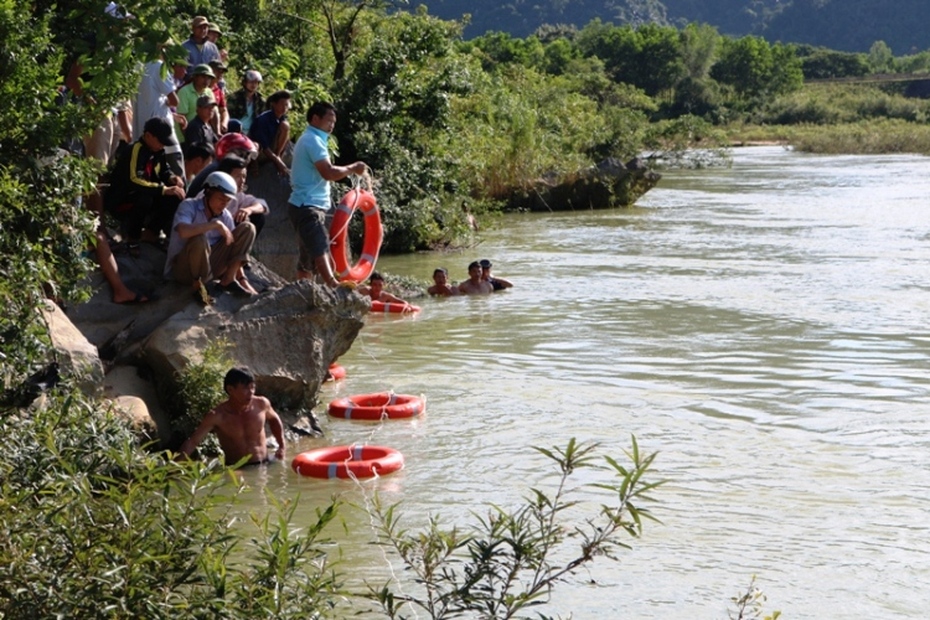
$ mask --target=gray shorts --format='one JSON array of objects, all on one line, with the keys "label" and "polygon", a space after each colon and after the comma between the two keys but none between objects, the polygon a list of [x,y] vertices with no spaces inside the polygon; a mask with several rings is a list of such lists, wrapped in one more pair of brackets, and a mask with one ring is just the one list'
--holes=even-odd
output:
[{"label": "gray shorts", "polygon": [[315,272],[314,263],[315,258],[328,254],[330,243],[328,230],[332,219],[332,209],[326,210],[313,206],[298,207],[288,203],[288,215],[294,228],[297,233],[299,254],[298,261],[298,270],[308,272]]}]

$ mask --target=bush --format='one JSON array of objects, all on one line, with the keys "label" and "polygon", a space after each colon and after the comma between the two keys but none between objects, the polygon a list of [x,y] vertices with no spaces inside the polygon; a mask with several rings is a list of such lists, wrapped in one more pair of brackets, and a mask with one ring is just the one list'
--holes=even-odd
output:
[{"label": "bush", "polygon": [[336,515],[335,502],[318,510],[316,521],[299,534],[289,524],[295,506],[278,504],[269,496],[276,515],[252,516],[249,525],[237,522],[231,509],[240,490],[218,464],[175,463],[139,451],[130,433],[112,413],[84,400],[53,395],[48,406],[23,418],[0,417],[0,431],[6,439],[0,462],[0,605],[0,617],[12,619],[73,618],[293,618],[326,617],[336,598],[336,577],[323,550],[322,530]]}]

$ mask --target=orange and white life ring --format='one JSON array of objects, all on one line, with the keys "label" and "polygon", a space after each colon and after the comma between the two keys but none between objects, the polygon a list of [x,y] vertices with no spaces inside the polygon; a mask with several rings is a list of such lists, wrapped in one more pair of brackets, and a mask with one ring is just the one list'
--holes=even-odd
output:
[{"label": "orange and white life ring", "polygon": [[334,363],[329,366],[328,371],[327,377],[323,382],[334,381],[339,381],[345,379],[347,372],[345,368],[338,364]]},{"label": "orange and white life ring", "polygon": [[355,395],[337,399],[331,402],[328,408],[329,416],[357,420],[372,420],[409,418],[417,416],[425,411],[425,401],[422,397],[386,392],[369,394]]},{"label": "orange and white life ring", "polygon": [[338,478],[369,478],[388,474],[400,470],[404,464],[403,455],[395,449],[379,446],[334,446],[312,450],[298,454],[292,461],[292,469],[299,474],[304,476],[327,479]]},{"label": "orange and white life ring", "polygon": [[[379,210],[374,196],[370,191],[356,188],[347,192],[338,205],[330,227],[331,253],[335,267],[336,275],[340,280],[361,283],[372,273],[379,254],[383,239],[383,230]],[[364,216],[364,236],[362,253],[357,263],[350,267],[347,234],[349,223],[356,208],[360,208]]]},{"label": "orange and white life ring", "polygon": [[420,312],[421,308],[417,306],[407,303],[385,302],[374,300],[371,303],[371,313],[415,313]]}]

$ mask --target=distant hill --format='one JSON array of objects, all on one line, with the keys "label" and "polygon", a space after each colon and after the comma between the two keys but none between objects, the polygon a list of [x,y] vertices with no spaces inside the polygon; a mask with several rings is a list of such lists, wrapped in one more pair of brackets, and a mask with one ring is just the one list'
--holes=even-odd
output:
[{"label": "distant hill", "polygon": [[466,38],[472,38],[488,31],[503,31],[522,38],[528,36],[543,24],[568,24],[582,27],[596,17],[606,22],[639,24],[650,21],[679,26],[689,22],[701,22],[713,25],[723,34],[737,36],[751,34],[763,36],[771,42],[804,43],[847,52],[867,52],[875,41],[882,40],[899,56],[930,49],[930,0],[410,0],[411,9],[420,4],[426,5],[429,13],[447,19],[460,19],[465,12],[472,14],[472,21],[465,31]]}]

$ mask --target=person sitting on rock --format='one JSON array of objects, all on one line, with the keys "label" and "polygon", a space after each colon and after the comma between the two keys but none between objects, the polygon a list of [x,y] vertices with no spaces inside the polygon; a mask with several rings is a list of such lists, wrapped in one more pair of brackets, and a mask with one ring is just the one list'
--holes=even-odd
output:
[{"label": "person sitting on rock", "polygon": [[176,144],[172,127],[165,118],[154,117],[145,122],[142,137],[118,155],[104,199],[105,208],[121,222],[121,230],[133,256],[138,256],[140,240],[144,229],[148,231],[152,241],[156,241],[160,232],[168,233],[172,219],[180,201],[186,197],[182,178],[171,173],[166,161],[164,147]]},{"label": "person sitting on rock", "polygon": [[195,197],[203,190],[203,184],[208,176],[219,169],[219,162],[228,155],[235,155],[251,162],[257,154],[256,146],[249,138],[241,134],[226,134],[220,138],[216,145],[214,162],[203,168],[189,183],[188,193],[191,197]]},{"label": "person sitting on rock", "polygon": [[217,137],[211,124],[217,107],[217,103],[212,96],[203,95],[197,99],[197,113],[195,118],[189,122],[184,133],[186,143],[198,143],[207,144],[211,147],[215,147],[217,141]]},{"label": "person sitting on rock", "polygon": [[219,163],[219,170],[228,174],[236,181],[238,191],[235,199],[228,205],[227,209],[237,224],[244,221],[249,221],[255,226],[257,239],[265,225],[266,217],[270,210],[266,200],[254,196],[246,193],[246,184],[248,164],[248,160],[233,154],[228,154]]},{"label": "person sitting on rock", "polygon": [[283,425],[280,418],[267,398],[255,394],[255,377],[247,367],[237,367],[228,371],[224,379],[224,390],[229,398],[220,403],[206,415],[190,437],[181,445],[180,452],[187,459],[211,431],[216,434],[224,454],[226,465],[232,465],[244,460],[246,464],[258,464],[269,462],[265,424],[269,426],[277,444],[273,459],[281,461],[285,458],[286,449],[283,434]]},{"label": "person sitting on rock", "polygon": [[277,169],[279,174],[286,177],[290,175],[290,171],[282,158],[290,136],[290,125],[286,117],[290,109],[291,93],[286,90],[279,90],[269,96],[267,102],[267,109],[258,116],[253,123],[248,136],[257,144],[259,151],[258,164],[271,161]]},{"label": "person sitting on rock", "polygon": [[493,292],[493,287],[490,282],[482,279],[483,269],[478,261],[474,261],[468,265],[469,279],[459,284],[458,289],[461,294],[474,295],[478,295],[489,294]]},{"label": "person sitting on rock", "polygon": [[211,174],[206,180],[202,196],[185,200],[178,208],[173,223],[164,274],[166,278],[171,278],[183,284],[190,284],[198,301],[210,303],[203,292],[203,286],[213,279],[219,279],[219,288],[238,296],[246,297],[258,294],[244,275],[241,268],[248,258],[255,238],[255,228],[248,220],[236,225],[226,207],[236,197],[237,188],[234,180],[228,174],[218,171]]},{"label": "person sitting on rock", "polygon": [[229,117],[227,108],[226,85],[224,77],[228,67],[223,61],[216,60],[209,63],[212,70],[215,76],[211,88],[213,96],[216,102],[216,113],[213,119],[214,123],[213,127],[218,136],[226,133],[228,129],[228,125]]},{"label": "person sitting on rock", "polygon": [[427,289],[428,294],[435,296],[454,296],[459,295],[459,291],[457,287],[449,285],[448,280],[448,274],[445,268],[439,267],[434,270],[433,275],[434,284]]},{"label": "person sitting on rock", "polygon": [[384,282],[384,278],[377,272],[372,272],[367,286],[361,286],[356,289],[359,294],[365,295],[369,296],[372,301],[376,301],[384,303],[395,303],[410,307],[410,304],[404,300],[383,290]]},{"label": "person sitting on rock", "polygon": [[509,281],[501,278],[493,277],[491,274],[492,263],[487,259],[482,259],[479,263],[482,269],[482,279],[490,283],[493,287],[493,291],[497,291],[513,287],[513,284]]},{"label": "person sitting on rock", "polygon": [[212,163],[215,156],[215,151],[212,146],[195,142],[193,143],[188,142],[185,146],[184,152],[185,177],[188,181],[188,187],[191,180],[197,176],[201,171]]}]

